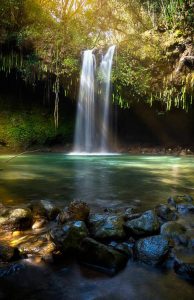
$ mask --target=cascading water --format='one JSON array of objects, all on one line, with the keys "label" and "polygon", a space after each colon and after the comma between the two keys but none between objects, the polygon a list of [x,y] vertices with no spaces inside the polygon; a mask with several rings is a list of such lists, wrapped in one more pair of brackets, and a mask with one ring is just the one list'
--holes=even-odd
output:
[{"label": "cascading water", "polygon": [[94,76],[96,63],[95,61],[95,57],[91,50],[85,50],[83,56],[83,60],[81,76],[77,111],[76,124],[75,134],[74,151],[79,153],[80,152],[92,152],[95,136],[94,108],[95,104],[94,99],[94,89],[95,83]]},{"label": "cascading water", "polygon": [[111,74],[113,58],[115,50],[115,46],[113,44],[108,50],[106,54],[103,58],[100,65],[100,73],[102,76],[102,94],[101,92],[103,104],[102,105],[102,117],[101,132],[100,151],[103,152],[108,152],[108,142],[110,126],[110,117],[109,119],[110,113],[110,98]]},{"label": "cascading water", "polygon": [[[110,115],[109,110],[110,106],[109,102],[110,98],[110,80],[115,46],[111,46],[108,50],[105,56],[103,56],[100,65],[99,72],[102,76],[102,80],[100,86],[101,93],[100,94],[100,98],[98,102],[95,96],[95,82],[96,60],[92,50],[84,50],[81,76],[77,111],[75,132],[74,149],[74,153],[79,154],[86,153],[101,152],[108,152],[108,140],[110,123],[109,120]],[[99,104],[99,107],[96,106]]]}]

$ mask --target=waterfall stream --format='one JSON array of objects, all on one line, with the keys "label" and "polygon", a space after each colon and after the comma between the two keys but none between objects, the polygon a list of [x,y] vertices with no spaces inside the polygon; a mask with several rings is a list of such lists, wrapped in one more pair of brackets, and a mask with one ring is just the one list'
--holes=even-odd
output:
[{"label": "waterfall stream", "polygon": [[96,73],[96,59],[92,49],[84,51],[80,82],[79,96],[78,98],[74,145],[74,153],[81,154],[86,153],[103,152],[107,153],[110,149],[108,140],[110,127],[110,101],[111,73],[115,46],[111,46],[102,58],[99,69],[99,73],[102,77],[100,88],[101,92],[99,97],[96,96],[96,88],[97,84]]}]

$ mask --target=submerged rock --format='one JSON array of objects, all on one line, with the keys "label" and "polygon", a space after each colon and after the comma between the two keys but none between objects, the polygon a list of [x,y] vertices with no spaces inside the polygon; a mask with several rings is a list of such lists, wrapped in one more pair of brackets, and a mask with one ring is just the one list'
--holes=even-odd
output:
[{"label": "submerged rock", "polygon": [[127,256],[116,251],[110,247],[98,242],[91,238],[85,238],[82,242],[80,247],[79,254],[79,261],[89,267],[93,268],[111,275],[113,275],[123,268],[124,268],[126,264],[128,259]]},{"label": "submerged rock", "polygon": [[169,243],[167,239],[160,235],[156,235],[138,240],[135,245],[135,255],[137,259],[147,264],[153,265],[157,265],[161,263],[167,258],[170,247],[169,248]]},{"label": "submerged rock", "polygon": [[73,221],[68,223],[63,226],[58,226],[50,230],[50,237],[51,239],[63,252],[71,250],[76,250],[78,249],[81,242],[84,238],[88,236],[88,231],[84,222],[82,221]]},{"label": "submerged rock", "polygon": [[149,210],[142,214],[142,216],[138,218],[126,222],[125,227],[129,234],[136,235],[134,236],[139,236],[150,235],[158,232],[160,227],[160,224],[157,215],[151,210]]},{"label": "submerged rock", "polygon": [[175,261],[174,265],[174,269],[175,273],[176,273],[182,277],[188,280],[190,280],[194,281],[194,263],[185,263],[177,261]]},{"label": "submerged rock", "polygon": [[109,239],[119,240],[125,238],[126,234],[124,228],[124,219],[122,215],[102,214],[91,214],[89,217],[88,222],[89,232],[90,230],[92,236],[97,239]]},{"label": "submerged rock", "polygon": [[186,236],[187,231],[186,227],[179,223],[174,221],[173,221],[165,223],[161,227],[161,235],[165,236],[165,237],[174,241],[179,244],[186,244],[188,243],[188,239],[187,234]]},{"label": "submerged rock", "polygon": [[67,209],[66,209],[60,213],[59,217],[59,221],[63,224],[66,222],[71,221],[86,221],[88,218],[90,212],[90,208],[89,207],[85,202],[76,200],[76,201],[71,202]]}]

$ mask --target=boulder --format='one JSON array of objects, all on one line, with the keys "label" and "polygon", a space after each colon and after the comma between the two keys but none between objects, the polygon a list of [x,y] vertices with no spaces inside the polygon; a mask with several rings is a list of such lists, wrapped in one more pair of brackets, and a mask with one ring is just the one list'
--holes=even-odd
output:
[{"label": "boulder", "polygon": [[187,230],[185,226],[177,222],[173,221],[165,223],[161,227],[161,235],[162,235],[167,238],[174,241],[179,244],[186,244],[188,243]]},{"label": "boulder", "polygon": [[122,215],[118,214],[119,215],[105,214],[91,214],[88,220],[88,224],[89,230],[92,236],[96,239],[105,240],[105,239],[110,240],[110,239],[119,240],[124,239],[126,235],[124,228],[124,219]]},{"label": "boulder", "polygon": [[86,221],[88,218],[90,211],[90,209],[86,203],[82,201],[72,201],[69,206],[60,213],[59,218],[60,223],[64,224],[65,222],[72,221]]},{"label": "boulder", "polygon": [[116,251],[109,246],[107,246],[99,242],[98,242],[91,238],[85,238],[82,242],[80,247],[79,254],[79,261],[83,264],[87,266],[106,273],[112,275],[113,275],[123,268],[124,268],[126,264],[128,259],[126,255],[123,254]]},{"label": "boulder", "polygon": [[5,215],[0,217],[0,226],[2,229],[15,230],[25,230],[31,228],[32,224],[32,214],[30,209],[26,208],[15,208],[17,209],[12,209]]},{"label": "boulder", "polygon": [[64,226],[57,226],[54,228],[50,230],[50,238],[56,245],[60,249],[64,252],[71,250],[76,250],[78,249],[81,242],[84,238],[88,236],[88,231],[84,222],[82,221],[74,221],[66,223]]},{"label": "boulder", "polygon": [[20,253],[18,249],[10,246],[1,244],[0,247],[0,261],[3,262],[8,262],[16,260],[20,258]]},{"label": "boulder", "polygon": [[147,264],[153,265],[157,265],[163,263],[166,258],[167,258],[169,250],[170,249],[168,240],[164,237],[160,235],[156,235],[138,240],[135,245],[135,255],[137,259]]},{"label": "boulder", "polygon": [[126,222],[125,227],[129,234],[136,236],[142,236],[151,235],[156,233],[159,231],[160,225],[157,215],[151,210],[149,210],[142,214],[142,216],[138,218]]},{"label": "boulder", "polygon": [[173,209],[166,205],[158,205],[157,207],[156,205],[155,211],[157,216],[164,222],[169,221],[173,221],[177,220],[178,217],[176,212]]},{"label": "boulder", "polygon": [[174,265],[174,269],[175,273],[179,275],[185,279],[189,280],[194,281],[194,263],[187,263],[176,261],[175,261]]}]

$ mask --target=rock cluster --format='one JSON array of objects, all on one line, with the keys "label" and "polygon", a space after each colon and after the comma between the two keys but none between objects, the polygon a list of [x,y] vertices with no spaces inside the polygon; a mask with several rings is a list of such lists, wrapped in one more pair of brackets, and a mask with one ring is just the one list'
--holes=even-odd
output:
[{"label": "rock cluster", "polygon": [[[72,201],[69,206],[61,210],[52,203],[48,201],[42,201],[28,205],[28,207],[12,208],[0,204],[0,277],[12,271],[20,269],[14,261],[31,256],[37,256],[46,261],[53,261],[58,258],[73,256],[79,263],[111,275],[113,275],[125,267],[129,259],[137,260],[143,263],[155,266],[167,266],[167,262],[171,259],[173,268],[178,275],[190,280],[194,280],[194,263],[188,263],[184,261],[180,261],[176,256],[176,250],[182,247],[192,250],[194,247],[194,235],[192,231],[193,224],[185,221],[185,217],[194,212],[194,204],[193,199],[189,196],[178,196],[169,198],[167,204],[156,205],[155,209],[143,212],[137,211],[129,207],[124,210],[116,211],[107,209],[101,213],[91,213],[87,204],[81,201]],[[7,236],[7,239],[1,237]]]}]

